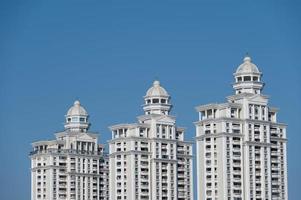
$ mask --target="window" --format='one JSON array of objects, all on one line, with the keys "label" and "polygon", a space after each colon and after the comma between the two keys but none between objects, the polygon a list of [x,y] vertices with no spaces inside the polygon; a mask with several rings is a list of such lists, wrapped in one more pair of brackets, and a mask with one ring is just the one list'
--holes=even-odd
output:
[{"label": "window", "polygon": [[258,113],[258,106],[255,106],[255,115],[259,114]]},{"label": "window", "polygon": [[244,81],[251,81],[251,76],[245,76],[244,79]]},{"label": "window", "polygon": [[72,117],[72,122],[78,122],[78,117]]},{"label": "window", "polygon": [[166,99],[161,99],[161,103],[166,103]]},{"label": "window", "polygon": [[159,99],[153,99],[153,103],[159,103]]},{"label": "window", "polygon": [[235,112],[236,110],[232,108],[231,109],[231,118],[234,118],[235,116]]}]

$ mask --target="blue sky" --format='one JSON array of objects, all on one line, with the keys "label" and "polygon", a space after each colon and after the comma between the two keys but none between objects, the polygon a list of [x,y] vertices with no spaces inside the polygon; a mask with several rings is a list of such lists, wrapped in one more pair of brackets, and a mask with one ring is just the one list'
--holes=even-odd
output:
[{"label": "blue sky", "polygon": [[247,52],[264,74],[263,79],[266,85],[263,93],[271,96],[270,104],[280,108],[279,121],[288,123],[289,196],[291,200],[299,199],[299,181],[301,177],[300,144],[301,136],[300,132],[301,96],[301,25],[301,4],[296,1],[230,1],[226,3],[222,1],[105,1],[53,1],[1,1],[0,8],[0,146],[1,153],[0,172],[0,189],[1,199],[10,200],[30,200],[30,162],[28,154],[31,149],[30,143],[37,140],[53,139],[53,132],[63,130],[64,115],[75,100],[79,99],[89,112],[93,131],[100,131],[100,142],[106,142],[111,136],[107,127],[117,123],[134,122],[137,115],[142,114],[143,95],[157,77],[171,95],[174,106],[173,114],[177,116],[178,124],[187,128],[186,139],[193,139],[195,130],[193,123],[198,116],[193,107],[202,104],[225,101],[225,97],[232,94],[233,73]]}]

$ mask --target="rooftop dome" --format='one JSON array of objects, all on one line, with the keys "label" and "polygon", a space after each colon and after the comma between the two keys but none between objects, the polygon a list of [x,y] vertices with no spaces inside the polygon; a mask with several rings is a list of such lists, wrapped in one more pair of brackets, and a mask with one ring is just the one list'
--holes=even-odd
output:
[{"label": "rooftop dome", "polygon": [[165,97],[169,97],[169,95],[166,90],[162,87],[160,86],[160,82],[156,80],[156,81],[153,82],[153,86],[150,88],[148,90],[146,94],[146,97],[156,96],[157,98],[158,96]]},{"label": "rooftop dome", "polygon": [[76,116],[74,115],[78,116],[79,115],[86,116],[88,115],[87,111],[83,108],[78,100],[77,99],[74,103],[74,105],[68,110],[67,115],[68,116]]},{"label": "rooftop dome", "polygon": [[255,73],[259,74],[261,73],[255,64],[253,64],[250,57],[248,56],[246,56],[243,60],[243,62],[238,68],[236,71],[236,74],[244,74]]}]

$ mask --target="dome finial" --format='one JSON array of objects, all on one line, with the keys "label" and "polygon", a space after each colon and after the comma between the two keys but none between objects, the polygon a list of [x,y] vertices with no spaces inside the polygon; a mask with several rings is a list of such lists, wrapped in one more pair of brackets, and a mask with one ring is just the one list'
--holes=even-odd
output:
[{"label": "dome finial", "polygon": [[247,51],[243,60],[245,62],[251,62],[251,57],[250,57],[248,52]]},{"label": "dome finial", "polygon": [[88,115],[87,111],[81,106],[83,105],[81,105],[79,100],[75,100],[77,101],[74,101],[74,103],[72,107],[70,107],[67,113],[67,116],[80,115]]},{"label": "dome finial", "polygon": [[158,96],[163,97],[161,96],[169,97],[169,96],[166,90],[161,86],[159,81],[157,80],[156,79],[153,83],[152,87],[148,89],[148,91],[146,93],[145,97],[160,97]]},{"label": "dome finial", "polygon": [[160,86],[160,82],[157,80],[156,79],[153,83],[153,86]]},{"label": "dome finial", "polygon": [[74,102],[74,106],[80,106],[80,102],[81,101],[77,100]]}]

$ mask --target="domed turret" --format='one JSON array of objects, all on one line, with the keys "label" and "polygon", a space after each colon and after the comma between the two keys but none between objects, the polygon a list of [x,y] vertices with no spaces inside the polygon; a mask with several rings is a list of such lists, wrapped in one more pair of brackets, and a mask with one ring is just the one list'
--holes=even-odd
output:
[{"label": "domed turret", "polygon": [[261,74],[257,66],[251,62],[251,58],[248,56],[247,56],[243,59],[243,63],[237,68],[236,73],[236,74],[240,74],[253,73]]},{"label": "domed turret", "polygon": [[150,88],[148,90],[145,97],[169,97],[168,93],[167,92],[164,88],[160,86],[160,82],[156,80],[156,81],[153,82],[153,86]]},{"label": "domed turret", "polygon": [[88,119],[88,115],[87,111],[83,108],[78,100],[76,101],[75,101],[73,106],[69,109],[66,115],[65,130],[74,131],[85,132],[88,130],[89,126]]},{"label": "domed turret", "polygon": [[235,83],[233,85],[234,90],[235,88],[236,94],[245,93],[260,94],[263,88],[264,84],[264,83],[261,82],[261,78],[262,74],[259,70],[257,66],[254,64],[249,56],[247,56],[243,59],[243,63],[239,66],[234,74],[235,79]]},{"label": "domed turret", "polygon": [[172,106],[169,103],[170,97],[166,90],[161,86],[159,80],[158,82],[157,80],[153,82],[153,86],[150,88],[149,88],[144,97],[145,101],[144,107],[143,108],[145,112],[145,114],[161,114],[168,115],[170,111]]},{"label": "domed turret", "polygon": [[86,110],[81,106],[79,101],[77,99],[74,103],[74,106],[73,106],[68,110],[67,115],[71,116],[74,115],[83,115],[88,116],[88,114]]}]

